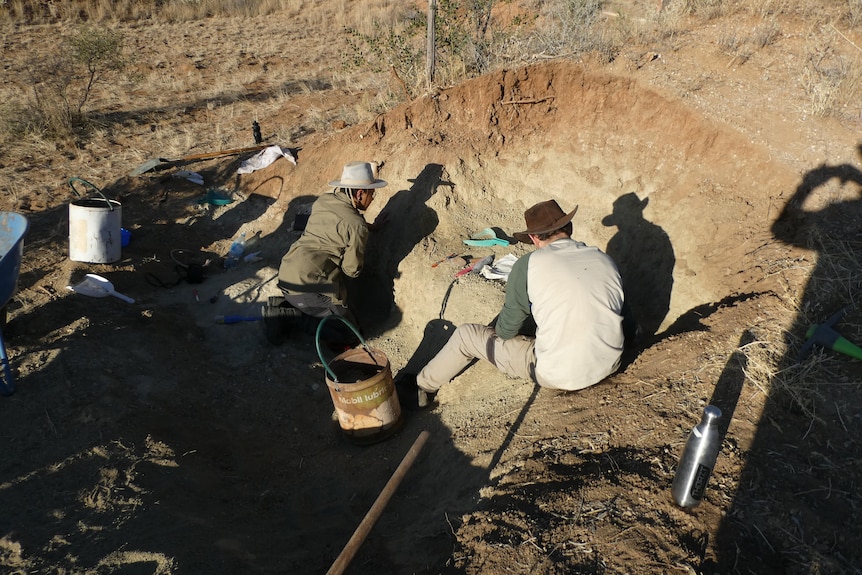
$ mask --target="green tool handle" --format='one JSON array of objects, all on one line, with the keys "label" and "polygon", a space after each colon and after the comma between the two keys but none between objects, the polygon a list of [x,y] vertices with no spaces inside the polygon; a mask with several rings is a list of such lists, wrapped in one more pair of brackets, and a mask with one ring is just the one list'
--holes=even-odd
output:
[{"label": "green tool handle", "polygon": [[[843,337],[833,330],[829,329],[826,334],[814,340],[814,343],[823,347],[857,359],[862,359],[862,349]],[[810,341],[817,333],[818,329],[822,329],[820,324],[814,324],[806,331],[806,336]],[[821,325],[829,326],[829,322]]]},{"label": "green tool handle", "polygon": [[862,349],[840,335],[832,345],[832,350],[836,351],[854,358],[862,360]]}]

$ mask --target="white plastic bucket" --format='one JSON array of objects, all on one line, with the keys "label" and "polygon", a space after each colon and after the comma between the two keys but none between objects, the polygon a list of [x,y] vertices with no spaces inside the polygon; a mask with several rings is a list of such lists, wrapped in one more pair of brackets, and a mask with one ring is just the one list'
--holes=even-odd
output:
[{"label": "white plastic bucket", "polygon": [[69,206],[69,258],[73,261],[93,263],[112,263],[121,259],[121,230],[122,208],[119,202],[107,199],[94,185],[74,177],[70,182],[75,193],[73,180],[80,181],[91,186],[100,194],[102,198],[83,198],[72,201]]}]

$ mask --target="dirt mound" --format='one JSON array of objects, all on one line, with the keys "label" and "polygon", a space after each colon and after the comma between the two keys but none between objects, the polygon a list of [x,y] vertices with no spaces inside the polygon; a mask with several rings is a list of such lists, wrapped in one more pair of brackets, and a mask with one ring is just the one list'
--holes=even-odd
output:
[{"label": "dirt mound", "polygon": [[[248,187],[278,198],[272,209],[290,214],[298,195],[320,189],[321,180],[351,158],[372,156],[383,163],[382,174],[392,181],[369,212],[369,220],[383,209],[395,215],[395,223],[381,236],[370,265],[396,281],[396,293],[413,294],[423,291],[442,293],[447,277],[429,276],[426,262],[465,249],[461,240],[489,226],[510,234],[521,227],[525,207],[552,196],[566,206],[580,205],[575,223],[578,236],[588,243],[606,247],[631,276],[628,287],[644,322],[655,328],[693,306],[747,289],[750,245],[768,240],[770,219],[778,216],[778,209],[770,210],[776,196],[791,193],[797,176],[786,167],[770,161],[768,153],[737,134],[629,80],[600,73],[588,73],[578,64],[555,63],[493,74],[429,96],[379,116],[373,124],[353,127],[321,146],[302,149],[297,168],[282,163],[253,176]],[[402,313],[413,324],[436,314],[433,300],[404,297]],[[498,256],[521,247],[495,249]],[[444,284],[428,290],[436,277]],[[686,277],[674,287],[674,275]],[[757,193],[766,187],[771,195]]]},{"label": "dirt mound", "polygon": [[[5,334],[20,391],[3,401],[5,452],[1,481],[0,563],[14,572],[321,573],[332,563],[421,431],[431,438],[352,563],[350,573],[490,573],[849,572],[860,563],[858,519],[859,433],[858,363],[821,357],[831,383],[801,395],[769,384],[792,365],[804,330],[841,299],[816,300],[810,279],[827,273],[813,264],[812,233],[825,253],[857,229],[862,174],[853,159],[853,135],[832,126],[843,160],[818,165],[774,148],[626,70],[553,62],[494,73],[429,95],[295,148],[297,165],[281,160],[249,175],[237,176],[238,158],[201,163],[199,171],[212,186],[232,191],[237,201],[221,207],[199,202],[203,191],[187,181],[158,175],[116,179],[104,191],[120,200],[132,240],[117,265],[89,265],[67,260],[66,205],[62,196],[32,214],[20,284]],[[472,274],[455,279],[466,257],[523,255],[527,246],[469,247],[462,241],[489,227],[502,239],[523,228],[523,209],[549,197],[579,211],[574,221],[576,238],[607,250],[617,261],[646,338],[618,374],[587,390],[563,395],[508,379],[486,364],[475,364],[440,392],[435,410],[406,417],[400,433],[369,447],[349,443],[336,424],[324,366],[333,356],[308,334],[295,333],[283,347],[268,346],[259,321],[217,324],[215,316],[255,317],[274,286],[279,259],[298,234],[293,219],[320,194],[348,160],[378,160],[389,186],[378,191],[368,219],[388,211],[391,223],[371,239],[366,273],[353,285],[354,307],[368,342],[385,353],[395,372],[420,368],[460,322],[491,322],[503,302],[505,284]],[[668,493],[681,447],[707,402],[723,408],[725,441],[704,502],[693,511],[680,510]],[[102,273],[137,303],[87,298],[65,290],[85,272]],[[261,259],[224,270],[222,259],[232,239],[244,231]],[[190,262],[206,268],[202,283],[187,282]],[[843,259],[850,287],[859,272]]]}]

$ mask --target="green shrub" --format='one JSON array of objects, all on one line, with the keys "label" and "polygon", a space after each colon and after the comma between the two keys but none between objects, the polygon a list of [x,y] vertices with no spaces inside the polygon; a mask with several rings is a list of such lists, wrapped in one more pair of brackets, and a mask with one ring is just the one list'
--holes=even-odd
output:
[{"label": "green shrub", "polygon": [[[438,0],[435,22],[435,84],[452,84],[483,74],[498,67],[528,61],[540,53],[543,58],[559,56],[572,57],[588,52],[600,52],[610,61],[618,50],[597,28],[601,11],[601,0],[554,0],[541,3],[538,12],[529,15],[517,14],[508,22],[491,19],[494,0]],[[345,68],[359,70],[367,66],[377,72],[392,69],[404,83],[415,88],[424,85],[427,15],[415,11],[408,19],[390,28],[380,25],[374,33],[366,34],[347,28],[351,49],[344,57]]]},{"label": "green shrub", "polygon": [[128,61],[124,53],[123,38],[120,32],[84,27],[58,45],[57,51],[47,58],[31,61],[28,68],[31,74],[32,101],[19,110],[19,128],[52,136],[73,136],[86,134],[90,119],[87,113],[87,104],[96,86],[107,82],[125,69]]}]

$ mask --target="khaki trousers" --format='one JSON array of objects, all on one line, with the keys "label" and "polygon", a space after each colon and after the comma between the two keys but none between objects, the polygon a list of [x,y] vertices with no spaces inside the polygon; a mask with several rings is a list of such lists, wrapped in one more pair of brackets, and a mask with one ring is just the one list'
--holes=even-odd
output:
[{"label": "khaki trousers", "polygon": [[355,323],[355,319],[350,311],[344,306],[335,302],[332,298],[327,295],[318,293],[289,294],[283,291],[285,300],[298,310],[310,316],[321,319],[331,314],[342,316]]},{"label": "khaki trousers", "polygon": [[507,340],[500,339],[493,328],[478,324],[462,324],[455,331],[445,345],[417,376],[417,383],[420,388],[429,392],[435,392],[461,372],[476,358],[486,360],[508,376],[525,379],[538,384],[535,373],[536,359],[534,349],[535,338],[520,336]]}]

